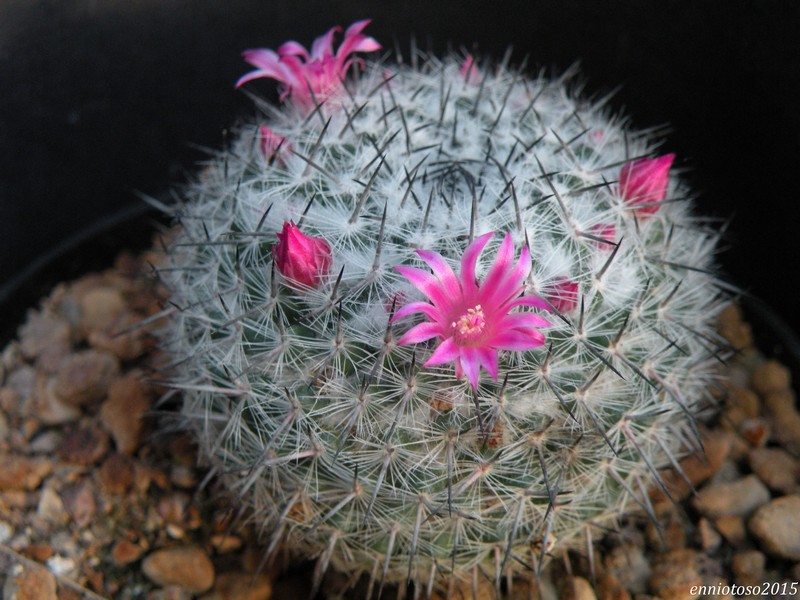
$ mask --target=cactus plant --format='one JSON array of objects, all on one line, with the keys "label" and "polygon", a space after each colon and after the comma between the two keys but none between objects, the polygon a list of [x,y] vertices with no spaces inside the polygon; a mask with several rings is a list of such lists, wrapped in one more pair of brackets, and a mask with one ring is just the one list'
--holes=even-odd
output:
[{"label": "cactus plant", "polygon": [[374,591],[387,582],[413,581],[419,590],[478,573],[496,581],[524,570],[539,570],[553,546],[582,543],[632,509],[653,513],[647,490],[663,484],[657,472],[699,444],[697,417],[707,404],[723,347],[713,323],[726,298],[713,266],[718,231],[691,213],[691,193],[671,169],[674,155],[658,155],[657,130],[635,131],[601,101],[584,100],[570,73],[553,79],[462,55],[438,59],[415,51],[409,64],[364,60],[351,54],[379,50],[362,21],[349,27],[337,52],[333,50],[336,28],[317,40],[310,53],[296,42],[244,54],[257,69],[241,78],[239,86],[264,76],[281,82],[281,104],[257,100],[260,117],[239,126],[231,146],[213,156],[173,210],[181,228],[161,272],[172,288],[174,309],[162,340],[173,359],[173,385],[182,390],[181,426],[190,429],[239,502],[270,537],[270,552],[284,541],[295,551],[318,559],[315,586],[329,566],[350,574],[367,573]]}]

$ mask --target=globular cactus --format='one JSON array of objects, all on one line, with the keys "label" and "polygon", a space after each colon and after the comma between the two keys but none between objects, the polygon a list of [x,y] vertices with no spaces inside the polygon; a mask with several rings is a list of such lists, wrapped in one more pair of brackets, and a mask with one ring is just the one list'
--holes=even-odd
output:
[{"label": "globular cactus", "polygon": [[706,405],[723,347],[713,324],[726,296],[713,268],[717,231],[690,212],[690,192],[671,170],[673,154],[658,156],[654,131],[633,131],[603,104],[582,99],[569,78],[531,77],[507,64],[478,64],[470,55],[440,59],[415,53],[409,64],[365,63],[351,54],[380,48],[356,22],[336,53],[331,29],[309,52],[293,41],[273,51],[251,50],[244,57],[258,68],[239,82],[266,76],[281,81],[281,105],[258,101],[263,117],[240,126],[231,146],[213,157],[174,209],[180,228],[161,273],[172,286],[174,310],[162,341],[174,359],[174,384],[184,395],[180,419],[270,540],[319,559],[315,585],[328,567],[369,576],[372,585],[411,580],[422,590],[478,573],[493,580],[540,567],[554,545],[582,543],[631,509],[653,513],[648,491],[663,485],[657,472],[699,444],[696,416]]}]

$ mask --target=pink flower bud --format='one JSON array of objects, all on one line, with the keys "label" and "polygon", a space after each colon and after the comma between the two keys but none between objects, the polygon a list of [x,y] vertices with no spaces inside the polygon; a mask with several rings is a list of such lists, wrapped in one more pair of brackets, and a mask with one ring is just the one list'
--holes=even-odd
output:
[{"label": "pink flower bud", "polygon": [[621,169],[619,184],[619,192],[624,201],[631,207],[636,210],[637,215],[646,217],[657,212],[666,194],[668,183],[668,172],[675,157],[673,153],[652,159],[639,159],[625,164]]},{"label": "pink flower bud", "polygon": [[285,138],[275,133],[267,126],[260,126],[260,149],[264,157],[271,164],[276,160],[281,164],[285,164],[281,154],[286,151],[290,151],[290,145]]},{"label": "pink flower bud", "polygon": [[565,277],[558,277],[550,288],[549,292],[545,297],[559,313],[569,313],[578,305],[578,283],[569,280]]},{"label": "pink flower bud", "polygon": [[330,268],[331,260],[331,252],[329,244],[323,239],[308,236],[302,233],[292,220],[284,223],[282,232],[278,233],[278,243],[273,247],[272,254],[275,265],[279,272],[294,283],[315,288],[320,278],[327,274]]},{"label": "pink flower bud", "polygon": [[468,53],[459,71],[460,75],[468,85],[477,85],[480,81],[480,75],[478,71],[478,67],[474,58],[471,54]]}]

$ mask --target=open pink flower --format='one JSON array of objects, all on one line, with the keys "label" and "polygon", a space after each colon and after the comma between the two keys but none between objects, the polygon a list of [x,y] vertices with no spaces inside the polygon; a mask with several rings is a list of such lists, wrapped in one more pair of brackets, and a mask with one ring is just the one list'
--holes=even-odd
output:
[{"label": "open pink flower", "polygon": [[393,322],[410,314],[422,313],[428,320],[411,328],[398,341],[399,345],[418,343],[437,337],[442,340],[424,366],[431,366],[454,362],[457,378],[465,375],[475,389],[478,385],[481,366],[496,380],[498,376],[498,350],[523,351],[544,345],[544,335],[535,328],[550,325],[547,320],[534,313],[511,313],[518,306],[530,306],[548,309],[547,304],[538,296],[522,295],[525,281],[531,269],[531,260],[528,248],[524,247],[517,263],[513,264],[514,248],[511,235],[506,233],[493,264],[482,283],[475,280],[475,270],[478,257],[494,233],[488,233],[474,240],[467,248],[461,261],[461,273],[458,277],[440,254],[420,249],[417,254],[429,265],[433,273],[414,267],[399,266],[394,268],[428,297],[430,302],[412,302],[399,309],[393,318]]},{"label": "open pink flower", "polygon": [[272,250],[273,260],[278,271],[293,283],[314,287],[318,284],[320,278],[327,274],[330,268],[331,260],[331,252],[329,244],[323,239],[304,235],[292,220],[284,223],[282,231],[277,234],[279,240]]},{"label": "open pink flower", "polygon": [[376,40],[361,33],[371,20],[363,20],[352,24],[345,32],[343,41],[334,54],[333,41],[335,34],[341,31],[341,27],[334,27],[313,42],[310,52],[298,42],[288,40],[276,52],[269,49],[251,49],[243,53],[244,60],[257,68],[239,79],[236,84],[237,88],[251,80],[264,77],[274,79],[281,83],[281,102],[290,96],[293,102],[305,109],[313,108],[315,101],[320,102],[340,89],[348,69],[354,63],[363,64],[363,60],[350,57],[353,52],[369,52],[381,49],[380,45]]},{"label": "open pink flower", "polygon": [[629,206],[635,209],[637,214],[643,216],[648,216],[657,212],[666,194],[668,183],[668,173],[676,155],[671,153],[653,159],[643,158],[626,163],[620,171],[619,188],[620,195]]}]

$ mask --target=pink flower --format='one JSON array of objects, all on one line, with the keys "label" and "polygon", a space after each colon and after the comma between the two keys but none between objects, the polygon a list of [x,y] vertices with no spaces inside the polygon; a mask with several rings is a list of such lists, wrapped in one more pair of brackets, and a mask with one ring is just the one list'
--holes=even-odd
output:
[{"label": "pink flower", "polygon": [[290,145],[285,138],[276,134],[268,126],[261,126],[259,131],[260,133],[260,148],[263,155],[270,163],[277,159],[281,164],[284,161],[278,156],[280,151],[289,151]]},{"label": "pink flower", "polygon": [[333,48],[334,35],[341,31],[341,27],[334,27],[313,42],[310,53],[300,44],[294,41],[285,42],[276,52],[269,49],[251,49],[243,53],[244,60],[257,68],[239,79],[236,84],[237,88],[251,80],[264,77],[274,79],[281,83],[281,102],[290,96],[293,102],[305,109],[313,109],[315,102],[320,102],[340,89],[348,69],[354,63],[363,65],[363,60],[350,57],[353,52],[370,52],[382,49],[380,44],[372,38],[360,33],[371,21],[363,20],[352,24],[345,32],[343,40],[335,54]]},{"label": "pink flower", "polygon": [[550,288],[546,298],[559,313],[569,313],[577,306],[578,300],[578,283],[569,280],[565,277],[558,277]]},{"label": "pink flower", "polygon": [[619,191],[622,198],[629,206],[634,207],[637,213],[642,216],[648,216],[657,212],[666,194],[668,182],[668,172],[676,155],[670,153],[653,159],[639,159],[625,164],[621,169],[619,183]]},{"label": "pink flower", "polygon": [[282,232],[277,234],[279,240],[272,250],[273,261],[279,272],[294,283],[312,287],[316,286],[319,279],[329,272],[331,261],[331,252],[329,244],[323,239],[309,236],[302,233],[293,221],[284,222]]},{"label": "pink flower", "polygon": [[476,62],[474,58],[471,54],[467,54],[464,62],[459,71],[461,76],[468,85],[477,85],[480,81],[480,76]]},{"label": "pink flower", "polygon": [[479,255],[494,233],[488,233],[474,240],[466,250],[461,261],[461,273],[458,277],[440,254],[430,251],[420,250],[416,253],[433,269],[433,274],[419,268],[400,266],[394,268],[429,298],[430,302],[412,302],[401,308],[393,318],[393,322],[410,314],[421,312],[428,320],[411,328],[398,341],[399,345],[418,343],[437,337],[442,341],[424,365],[431,366],[454,362],[457,378],[465,374],[474,389],[478,386],[481,366],[496,381],[498,376],[498,350],[524,351],[543,345],[545,337],[536,328],[550,325],[548,321],[534,313],[510,313],[517,306],[532,306],[548,309],[546,302],[537,296],[523,295],[524,283],[531,269],[531,260],[528,248],[524,247],[516,266],[512,264],[514,249],[511,235],[507,234],[501,244],[493,265],[482,282],[475,280],[475,267]]}]

